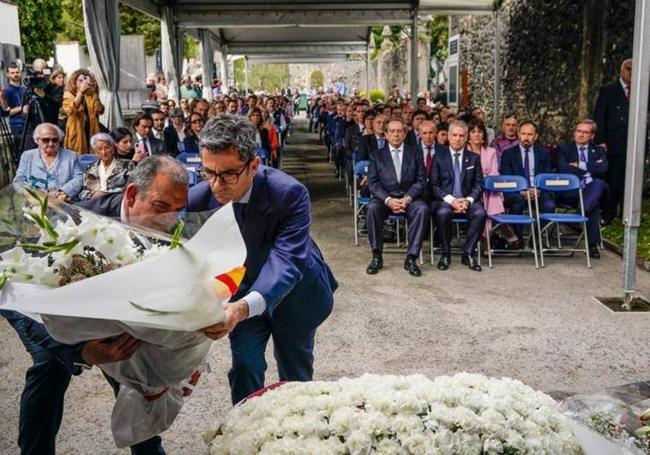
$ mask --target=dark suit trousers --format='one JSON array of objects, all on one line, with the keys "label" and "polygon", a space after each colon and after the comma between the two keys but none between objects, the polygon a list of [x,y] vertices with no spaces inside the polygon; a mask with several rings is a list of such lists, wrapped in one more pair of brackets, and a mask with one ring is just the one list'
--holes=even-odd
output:
[{"label": "dark suit trousers", "polygon": [[314,356],[313,352],[316,329],[330,314],[333,302],[332,291],[324,268],[320,275],[310,283],[303,283],[300,290],[295,289],[277,305],[271,317],[267,310],[261,315],[247,319],[239,323],[230,335],[232,366],[228,373],[233,406],[252,393],[264,387],[267,364],[265,357],[266,346],[270,337],[273,337],[274,355],[278,366],[279,380],[284,381],[299,381],[303,382],[312,380]]},{"label": "dark suit trousers", "polygon": [[616,217],[623,210],[625,186],[626,154],[607,154],[608,165],[606,179],[609,192],[604,212],[604,218],[609,219]]},{"label": "dark suit trousers", "polygon": [[[406,208],[406,217],[408,221],[408,246],[407,255],[419,256],[423,241],[428,230],[429,216],[429,211],[426,203],[421,200],[415,200]],[[384,222],[389,215],[394,214],[383,201],[373,198],[368,205],[366,218],[369,240],[373,253],[380,253],[383,248],[383,238],[382,234]]]},{"label": "dark suit trousers", "polygon": [[[585,215],[589,218],[586,224],[589,246],[594,246],[600,243],[601,238],[600,233],[600,217],[599,202],[603,195],[607,190],[607,185],[603,180],[595,179],[582,190],[583,194],[583,200]],[[572,191],[570,192],[558,192],[556,195],[558,205],[566,205],[578,210],[580,202],[578,191]]]},{"label": "dark suit trousers", "polygon": [[[522,215],[528,207],[528,204],[525,198],[519,193],[505,193],[505,207],[510,214]],[[550,192],[542,192],[539,199],[539,203],[540,213],[551,213],[555,211],[556,204]],[[524,225],[517,224],[512,227],[518,238],[523,239],[523,233]],[[531,205],[533,213],[535,209],[534,200],[531,200]],[[534,217],[534,214],[529,214]]]},{"label": "dark suit trousers", "polygon": [[33,365],[27,370],[25,384],[20,401],[19,428],[18,443],[22,455],[54,455],[56,438],[62,419],[65,393],[70,382],[72,374],[70,368],[65,365],[64,357],[74,355],[75,346],[64,345],[51,338],[43,325],[25,317],[8,318],[9,322],[17,333],[26,349],[33,359]]},{"label": "dark suit trousers", "polygon": [[452,219],[455,217],[467,219],[469,224],[467,230],[467,236],[464,244],[463,253],[470,255],[474,253],[478,242],[484,229],[485,223],[487,219],[487,214],[484,208],[480,202],[473,203],[465,214],[454,214],[451,205],[441,200],[437,205],[435,216],[436,227],[442,250],[442,254],[450,254],[450,244],[452,236]]}]

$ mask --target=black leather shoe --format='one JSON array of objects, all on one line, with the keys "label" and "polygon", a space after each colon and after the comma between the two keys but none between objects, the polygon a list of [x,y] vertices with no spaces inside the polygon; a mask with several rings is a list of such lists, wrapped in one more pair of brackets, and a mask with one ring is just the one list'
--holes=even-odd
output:
[{"label": "black leather shoe", "polygon": [[404,269],[412,276],[416,277],[420,277],[421,275],[421,271],[416,262],[416,259],[410,256],[407,256],[404,263]]},{"label": "black leather shoe", "polygon": [[451,256],[447,254],[447,255],[443,254],[440,259],[437,265],[437,268],[442,271],[448,270],[450,266],[451,260]]},{"label": "black leather shoe", "polygon": [[477,260],[473,255],[463,254],[461,262],[463,263],[461,264],[468,266],[469,269],[475,271],[479,272],[483,270],[482,269]]},{"label": "black leather shoe", "polygon": [[592,246],[590,247],[589,248],[589,254],[590,258],[595,259],[600,259],[600,254],[599,250],[597,246]]},{"label": "black leather shoe", "polygon": [[511,242],[506,242],[506,245],[504,249],[513,251],[518,250],[520,250],[524,247],[523,242],[520,238],[516,240]]},{"label": "black leather shoe", "polygon": [[384,268],[383,267],[383,261],[382,257],[377,257],[376,255],[371,261],[366,270],[367,274],[373,275],[378,273],[380,269]]}]

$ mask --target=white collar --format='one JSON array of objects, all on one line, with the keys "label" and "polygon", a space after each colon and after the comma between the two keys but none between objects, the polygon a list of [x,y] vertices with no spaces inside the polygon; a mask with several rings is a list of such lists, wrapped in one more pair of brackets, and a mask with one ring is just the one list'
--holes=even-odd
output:
[{"label": "white collar", "polygon": [[452,156],[456,153],[459,153],[462,157],[464,150],[454,150],[450,145],[449,150]]},{"label": "white collar", "polygon": [[[629,90],[630,86],[631,85],[626,84],[623,80],[623,79],[619,77],[619,81],[621,85],[624,90],[625,91]],[[626,93],[627,95],[627,92]]]},{"label": "white collar", "polygon": [[427,146],[426,144],[422,143],[421,142],[422,149],[426,151],[427,149],[434,150],[435,148],[435,143],[432,144]]},{"label": "white collar", "polygon": [[401,145],[398,147],[393,147],[393,146],[389,144],[389,149],[391,153],[394,152],[402,152],[403,150],[403,144],[399,144]]},{"label": "white collar", "polygon": [[251,184],[249,188],[245,194],[237,201],[232,201],[236,203],[246,204],[250,201],[251,193],[252,195],[253,184]]}]

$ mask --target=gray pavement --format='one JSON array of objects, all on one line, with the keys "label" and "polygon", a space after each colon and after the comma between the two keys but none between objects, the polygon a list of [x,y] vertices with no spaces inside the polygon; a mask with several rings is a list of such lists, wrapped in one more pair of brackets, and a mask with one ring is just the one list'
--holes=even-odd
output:
[{"label": "gray pavement", "polygon": [[[284,168],[308,186],[313,200],[313,234],[340,283],[335,300],[335,310],[317,334],[315,379],[334,380],[343,376],[357,376],[366,372],[399,374],[422,373],[430,377],[464,371],[516,378],[557,398],[650,378],[650,313],[615,314],[596,301],[593,296],[614,296],[620,294],[622,259],[608,251],[587,270],[583,257],[548,259],[546,269],[536,271],[531,259],[497,258],[494,269],[471,273],[455,256],[450,271],[443,272],[424,264],[422,278],[411,278],[402,268],[403,254],[385,254],[385,267],[378,275],[368,276],[364,271],[371,254],[364,238],[356,248],[353,243],[352,215],[342,184],[333,180],[332,169],[314,136],[299,131],[291,140]],[[109,426],[113,397],[110,388],[96,368],[73,379],[66,397],[66,410],[58,441],[58,454],[125,454],[113,446]],[[201,454],[207,451],[201,438],[207,427],[224,415],[230,404],[226,376],[230,360],[227,342],[217,342],[210,357],[214,372],[204,376],[172,428],[162,435],[169,454]],[[16,454],[18,403],[29,358],[12,329],[4,320],[0,325],[0,454]],[[640,293],[650,296],[650,274],[639,270]],[[278,377],[269,348],[269,382]]]}]

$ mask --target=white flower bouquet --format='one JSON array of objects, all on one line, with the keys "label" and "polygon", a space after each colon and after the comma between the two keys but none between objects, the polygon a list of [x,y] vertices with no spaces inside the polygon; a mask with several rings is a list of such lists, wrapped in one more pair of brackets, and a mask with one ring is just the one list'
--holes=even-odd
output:
[{"label": "white flower bouquet", "polygon": [[443,376],[430,380],[421,375],[403,376],[387,376],[367,375],[354,379],[346,378],[333,382],[287,383],[260,396],[247,400],[230,411],[223,422],[205,436],[212,454],[399,454],[582,454],[582,449],[568,422],[552,398],[515,380],[489,378],[478,374],[459,373],[452,377]]},{"label": "white flower bouquet", "polygon": [[123,224],[57,201],[51,206],[47,197],[31,190],[9,187],[0,192],[0,310],[14,310],[42,320],[51,336],[60,342],[74,344],[92,339],[115,337],[125,332],[144,342],[129,360],[99,365],[102,370],[122,384],[112,415],[112,430],[117,447],[124,447],[145,440],[169,427],[183,404],[183,387],[207,355],[212,341],[196,330],[223,320],[223,305],[235,291],[242,278],[245,247],[231,209],[221,210],[209,218],[189,241],[181,241],[179,228],[172,237]]}]

